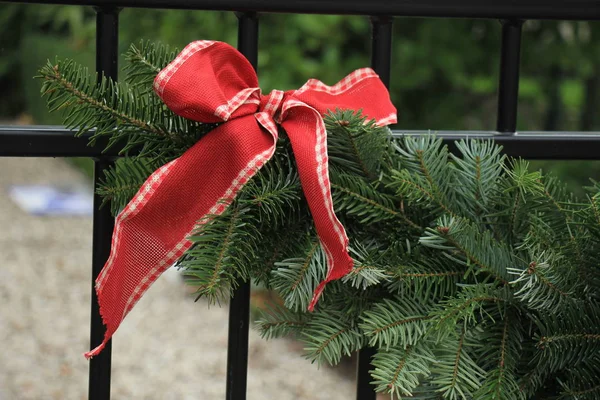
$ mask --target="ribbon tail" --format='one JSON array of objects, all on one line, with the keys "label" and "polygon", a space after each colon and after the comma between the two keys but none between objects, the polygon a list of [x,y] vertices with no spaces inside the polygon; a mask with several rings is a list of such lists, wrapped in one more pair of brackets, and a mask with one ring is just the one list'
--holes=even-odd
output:
[{"label": "ribbon tail", "polygon": [[241,188],[271,157],[275,149],[275,137],[265,133],[251,114],[227,122],[209,133],[181,156],[160,168],[149,177],[133,199],[116,218],[110,257],[96,281],[96,291],[103,321],[107,328],[103,342],[84,356],[88,358],[99,354],[125,317],[157,278],[168,268],[174,264],[192,244],[187,238],[210,215],[218,215],[224,212]]},{"label": "ribbon tail", "polygon": [[348,252],[348,238],[344,228],[334,213],[328,170],[327,139],[326,130],[321,116],[315,109],[299,102],[289,102],[285,111],[286,117],[282,124],[290,139],[297,164],[300,179],[304,193],[312,214],[316,230],[327,259],[327,271],[325,279],[319,284],[309,305],[309,312],[313,310],[327,283],[342,277],[350,271],[354,263]]},{"label": "ribbon tail", "polygon": [[319,283],[319,284],[315,290],[312,298],[310,304],[309,302],[308,311],[313,312],[316,305],[321,296],[321,295],[324,290],[326,285],[330,280],[325,280],[323,281]]},{"label": "ribbon tail", "polygon": [[110,339],[106,337],[106,333],[105,332],[105,337],[103,341],[100,345],[88,352],[84,353],[85,358],[89,360],[90,359],[97,355],[103,350]]}]

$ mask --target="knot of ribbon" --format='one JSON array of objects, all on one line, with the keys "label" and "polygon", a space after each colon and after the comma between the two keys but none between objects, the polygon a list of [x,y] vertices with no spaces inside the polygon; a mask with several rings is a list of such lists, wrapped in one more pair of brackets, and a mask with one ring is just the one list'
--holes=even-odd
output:
[{"label": "knot of ribbon", "polygon": [[173,112],[185,118],[205,123],[221,123],[179,157],[156,170],[116,218],[109,258],[95,282],[101,313],[106,330],[103,342],[85,355],[89,358],[99,354],[125,317],[150,286],[163,272],[177,261],[192,244],[188,238],[208,216],[223,213],[239,191],[274,154],[278,133],[278,122],[289,136],[301,183],[327,262],[326,278],[316,289],[308,310],[313,309],[327,282],[340,278],[352,269],[353,261],[348,253],[348,239],[345,231],[334,212],[328,173],[327,135],[322,116],[329,110],[341,109],[362,110],[364,115],[382,125],[396,122],[396,111],[390,100],[387,90],[375,72],[367,68],[355,71],[332,87],[312,78],[298,90],[286,91],[274,90],[268,95],[261,94],[256,73],[251,65],[236,49],[225,43],[213,41],[197,41],[188,45],[154,80],[154,90]]}]

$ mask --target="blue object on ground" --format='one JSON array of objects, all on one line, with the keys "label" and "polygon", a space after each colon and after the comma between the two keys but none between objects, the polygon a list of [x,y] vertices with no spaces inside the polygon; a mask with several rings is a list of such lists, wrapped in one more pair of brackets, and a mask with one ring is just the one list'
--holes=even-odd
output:
[{"label": "blue object on ground", "polygon": [[9,196],[20,208],[29,214],[43,216],[82,216],[92,215],[93,211],[93,194],[88,190],[82,188],[64,187],[49,185],[15,185],[9,187]]}]

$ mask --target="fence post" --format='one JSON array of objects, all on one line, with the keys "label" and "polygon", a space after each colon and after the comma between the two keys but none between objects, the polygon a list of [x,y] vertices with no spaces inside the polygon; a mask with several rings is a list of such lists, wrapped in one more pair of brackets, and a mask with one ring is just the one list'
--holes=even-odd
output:
[{"label": "fence post", "polygon": [[[109,256],[114,222],[109,207],[100,208],[102,198],[94,193],[93,234],[92,265],[91,327],[90,334],[90,348],[94,348],[102,342],[104,336],[105,328],[100,315],[98,302],[95,290],[95,281]],[[104,75],[116,81],[118,73],[118,17],[119,9],[112,7],[99,7],[95,9],[97,13],[96,34],[96,69],[99,81]],[[89,373],[89,385],[88,396],[89,400],[109,400],[111,383],[111,341],[109,341],[102,353],[90,360]],[[99,179],[104,176],[104,171],[113,164],[112,159],[102,156],[94,159],[94,191],[97,186]]]},{"label": "fence post", "polygon": [[[230,302],[227,361],[226,400],[245,400],[247,387],[248,342],[249,328],[250,298],[250,281],[245,282],[239,281],[239,285],[234,291]],[[253,12],[236,13],[238,20],[238,49],[249,61],[256,71],[258,54],[258,15]]]}]

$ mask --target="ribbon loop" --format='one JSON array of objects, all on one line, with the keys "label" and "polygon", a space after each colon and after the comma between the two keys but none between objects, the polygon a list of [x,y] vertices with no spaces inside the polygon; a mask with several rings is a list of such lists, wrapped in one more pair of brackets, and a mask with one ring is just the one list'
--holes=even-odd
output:
[{"label": "ribbon loop", "polygon": [[333,86],[329,86],[318,80],[311,79],[299,89],[293,93],[293,98],[311,106],[323,115],[330,110],[334,111],[338,109],[362,110],[363,115],[370,119],[374,119],[381,126],[388,125],[396,122],[396,110],[391,103],[386,87],[375,72],[370,68],[362,68],[355,71]]},{"label": "ribbon loop", "polygon": [[252,114],[257,110],[260,100],[257,76],[251,64],[236,49],[225,43],[213,41],[196,41],[186,46],[173,62],[172,62],[157,75],[154,84],[155,91],[171,109],[175,113],[185,118],[206,123],[222,122],[240,116]]},{"label": "ribbon loop", "polygon": [[396,122],[396,113],[385,87],[373,70],[367,68],[357,70],[332,87],[312,79],[298,90],[286,92],[274,90],[268,95],[261,95],[256,74],[251,65],[238,51],[225,43],[199,40],[187,46],[155,79],[154,89],[172,111],[182,117],[205,123],[224,122],[204,137],[181,156],[155,171],[116,219],[110,256],[95,284],[102,316],[107,328],[103,343],[85,355],[89,358],[99,353],[128,313],[153,282],[191,246],[188,236],[207,220],[205,216],[222,214],[239,191],[274,154],[278,131],[275,120],[285,129],[291,142],[304,194],[309,205],[316,229],[327,258],[327,278],[318,286],[308,309],[313,309],[327,282],[342,277],[352,268],[353,262],[348,253],[348,239],[344,228],[334,213],[328,170],[327,136],[322,115],[329,110],[342,109],[362,110],[363,115],[376,120],[379,125]]}]

